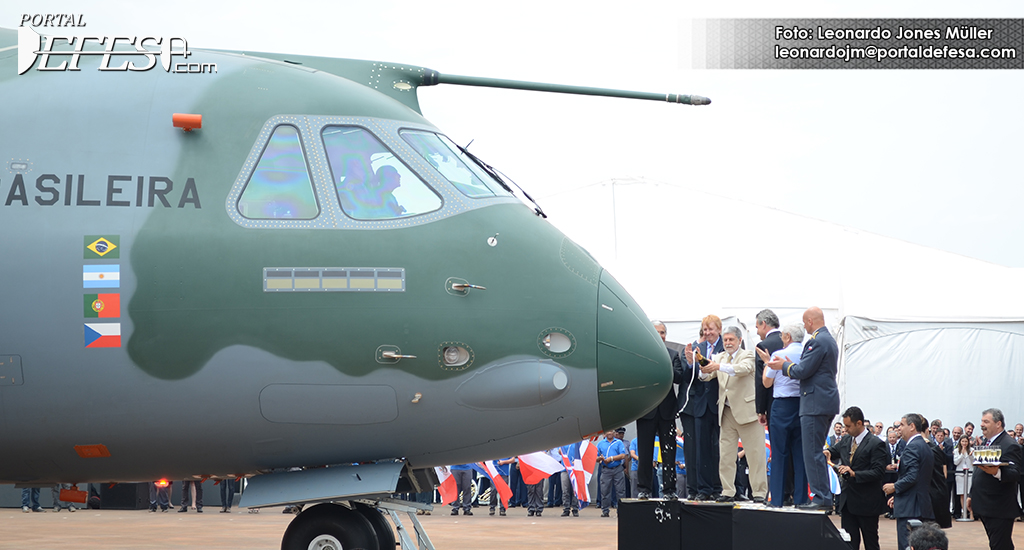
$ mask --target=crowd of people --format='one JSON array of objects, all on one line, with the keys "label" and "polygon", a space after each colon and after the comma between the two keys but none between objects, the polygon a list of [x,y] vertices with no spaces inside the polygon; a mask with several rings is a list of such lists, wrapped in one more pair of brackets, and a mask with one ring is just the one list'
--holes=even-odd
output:
[{"label": "crowd of people", "polygon": [[[1002,412],[994,407],[980,412],[978,433],[972,420],[951,428],[912,411],[889,423],[869,420],[858,406],[849,406],[841,414],[837,381],[838,347],[819,308],[809,308],[800,323],[781,327],[776,313],[766,309],[756,314],[755,325],[760,341],[752,351],[744,349],[743,332],[737,327],[725,327],[715,314],[703,318],[698,339],[684,346],[668,342],[665,324],[654,322],[673,362],[673,389],[657,407],[636,422],[637,438],[628,444],[622,440],[626,429],[608,432],[598,444],[599,497],[603,517],[624,495],[644,499],[658,497],[725,503],[747,500],[761,505],[840,514],[842,528],[850,535],[852,548],[879,549],[879,519],[894,519],[899,548],[916,547],[912,536],[926,548],[945,548],[943,529],[951,528],[953,518],[981,520],[993,550],[1013,549],[1011,537],[1014,521],[1020,521],[1024,489],[1019,470],[1024,424],[1009,430]],[[543,489],[535,489],[509,506],[527,505],[530,515],[541,516]],[[574,493],[566,484],[551,481],[547,507],[562,505],[567,499],[554,494]],[[999,451],[998,462],[986,462],[976,454],[979,448]],[[565,505],[563,517],[576,512],[575,502]]]}]

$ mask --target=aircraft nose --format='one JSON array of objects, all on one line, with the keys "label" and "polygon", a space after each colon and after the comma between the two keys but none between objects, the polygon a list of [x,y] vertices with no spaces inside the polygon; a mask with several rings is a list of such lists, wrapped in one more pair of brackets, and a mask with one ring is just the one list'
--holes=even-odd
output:
[{"label": "aircraft nose", "polygon": [[665,345],[649,320],[633,299],[607,271],[603,271],[600,278],[598,298],[598,342],[597,346],[599,407],[602,425],[605,430],[621,426],[645,414],[662,402],[672,385],[672,366]]}]

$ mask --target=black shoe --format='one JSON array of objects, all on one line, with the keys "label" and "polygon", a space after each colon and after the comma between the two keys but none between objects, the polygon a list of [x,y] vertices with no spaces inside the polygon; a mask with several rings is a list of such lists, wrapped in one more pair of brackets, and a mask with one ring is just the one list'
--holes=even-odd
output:
[{"label": "black shoe", "polygon": [[577,510],[572,510],[572,516],[575,517],[579,517],[579,511]]},{"label": "black shoe", "polygon": [[473,514],[471,509],[465,509],[463,515],[466,516],[472,516]]},{"label": "black shoe", "polygon": [[731,496],[721,495],[715,499],[715,502],[720,503],[730,503],[736,501],[735,497]]},{"label": "black shoe", "polygon": [[649,500],[651,496],[649,492],[647,491],[639,491],[637,496],[638,500]]},{"label": "black shoe", "polygon": [[783,506],[794,506],[794,501],[792,497],[787,497],[789,498],[784,499]]},{"label": "black shoe", "polygon": [[610,512],[607,510],[606,510],[602,512],[601,517],[610,517]]},{"label": "black shoe", "polygon": [[202,508],[197,508],[196,512],[199,513],[203,513],[203,512]]},{"label": "black shoe", "polygon": [[535,517],[541,517],[542,515],[542,510],[538,510],[535,515],[537,516]]},{"label": "black shoe", "polygon": [[763,497],[759,497],[755,496],[752,501],[756,504],[765,504],[765,498]]},{"label": "black shoe", "polygon": [[155,512],[157,511],[157,507],[155,506],[151,506],[149,510],[151,512]]},{"label": "black shoe", "polygon": [[459,510],[460,509],[456,508],[452,510],[451,515],[454,516],[458,516],[459,514]]},{"label": "black shoe", "polygon": [[529,510],[528,511],[528,517],[532,517],[535,515],[535,511],[531,509]]},{"label": "black shoe", "polygon": [[698,494],[693,500],[700,502],[705,502],[711,500],[712,500],[710,496],[705,494]]},{"label": "black shoe", "polygon": [[673,501],[678,500],[678,497],[675,491],[666,491],[664,492],[663,493],[663,499]]},{"label": "black shoe", "polygon": [[811,502],[795,506],[798,510],[805,511],[818,511],[831,512],[832,506],[825,503],[820,503]]},{"label": "black shoe", "polygon": [[188,508],[186,506],[182,506],[178,511],[178,513],[183,513],[187,512]]},{"label": "black shoe", "polygon": [[506,516],[506,510],[500,510],[499,513],[500,516]]},{"label": "black shoe", "polygon": [[224,506],[220,512],[223,513],[230,513],[230,510],[227,508],[225,507]]},{"label": "black shoe", "polygon": [[494,516],[495,514],[495,510],[494,508],[490,508],[489,510],[489,514],[490,516]]},{"label": "black shoe", "polygon": [[560,517],[567,517],[570,515],[570,511],[566,509],[565,511],[564,509]]}]

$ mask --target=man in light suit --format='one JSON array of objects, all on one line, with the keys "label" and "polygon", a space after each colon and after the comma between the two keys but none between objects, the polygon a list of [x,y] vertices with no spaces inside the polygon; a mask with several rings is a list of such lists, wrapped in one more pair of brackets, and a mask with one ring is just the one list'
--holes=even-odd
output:
[{"label": "man in light suit", "polygon": [[735,482],[737,463],[735,450],[740,439],[744,442],[745,457],[750,471],[749,478],[754,502],[763,503],[767,494],[766,457],[764,443],[764,429],[758,421],[755,405],[755,370],[754,353],[740,348],[742,333],[738,327],[729,327],[722,335],[725,351],[714,356],[708,365],[701,367],[701,380],[706,383],[716,378],[718,383],[718,415],[720,426],[720,450],[719,473],[723,488],[717,502],[733,502],[736,498]]},{"label": "man in light suit", "polygon": [[1013,550],[1014,545],[1011,539],[1014,519],[1020,515],[1020,508],[1017,502],[1017,486],[1020,479],[1020,466],[1022,462],[1022,449],[1006,432],[1004,416],[998,408],[984,410],[981,422],[981,429],[987,445],[998,447],[1001,451],[1000,462],[1008,465],[1004,466],[975,464],[973,475],[973,485],[966,503],[969,512],[973,512],[975,517],[981,520],[987,533],[991,550]]},{"label": "man in light suit", "polygon": [[893,508],[896,521],[898,548],[906,548],[908,544],[909,526],[909,519],[933,519],[934,515],[929,489],[934,462],[934,456],[921,434],[927,430],[927,425],[922,415],[911,413],[901,418],[900,429],[902,437],[906,442],[906,446],[900,459],[897,482],[883,485],[883,491],[890,496],[889,503]]},{"label": "man in light suit", "polygon": [[[699,351],[705,359],[725,350],[720,336],[722,328],[721,319],[714,315],[709,315],[702,320],[700,339],[686,346],[684,354],[683,377],[680,387],[678,407],[684,434],[684,454],[687,467],[687,498],[693,500],[712,500],[721,495],[722,485],[719,475],[719,426],[717,414],[718,386],[717,378],[706,384],[698,380],[699,365],[695,366],[695,351]],[[683,385],[688,385],[688,391],[682,391]]]},{"label": "man in light suit", "polygon": [[863,413],[859,407],[849,407],[842,415],[847,434],[837,444],[826,449],[825,454],[829,461],[838,466],[836,471],[842,478],[842,489],[838,506],[841,517],[842,528],[851,536],[850,547],[856,550],[863,536],[865,550],[879,550],[878,525],[879,515],[887,511],[886,500],[882,490],[885,467],[889,459],[885,443],[873,435],[864,424]]},{"label": "man in light suit", "polygon": [[781,371],[784,376],[800,380],[800,418],[804,463],[810,489],[814,496],[812,501],[797,507],[806,510],[817,510],[826,511],[832,509],[832,499],[824,455],[822,451],[830,423],[839,411],[839,395],[836,381],[838,353],[837,344],[826,327],[822,310],[817,307],[811,307],[803,313],[804,328],[810,336],[806,340],[798,363],[782,358],[771,359],[759,349],[759,354],[769,368]]},{"label": "man in light suit", "polygon": [[[659,406],[636,421],[637,435],[637,453],[638,457],[637,478],[634,482],[637,486],[637,495],[640,500],[650,499],[653,474],[653,451],[655,438],[657,434],[661,450],[661,461],[663,465],[661,494],[665,499],[676,500],[676,475],[674,466],[676,454],[676,416],[678,402],[674,386],[670,386],[668,393]],[[684,381],[681,360],[677,351],[667,347],[673,368],[673,383],[678,384]],[[664,342],[667,337],[667,329],[663,323],[655,321],[654,326]]]}]

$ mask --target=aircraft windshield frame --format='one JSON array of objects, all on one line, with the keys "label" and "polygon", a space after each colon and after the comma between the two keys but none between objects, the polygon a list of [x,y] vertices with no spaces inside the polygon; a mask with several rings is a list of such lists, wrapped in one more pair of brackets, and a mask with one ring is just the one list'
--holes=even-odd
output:
[{"label": "aircraft windshield frame", "polygon": [[469,198],[481,198],[499,196],[513,196],[505,188],[475,162],[467,157],[449,138],[443,134],[426,130],[405,128],[399,131],[400,136],[425,160],[458,190]]}]

